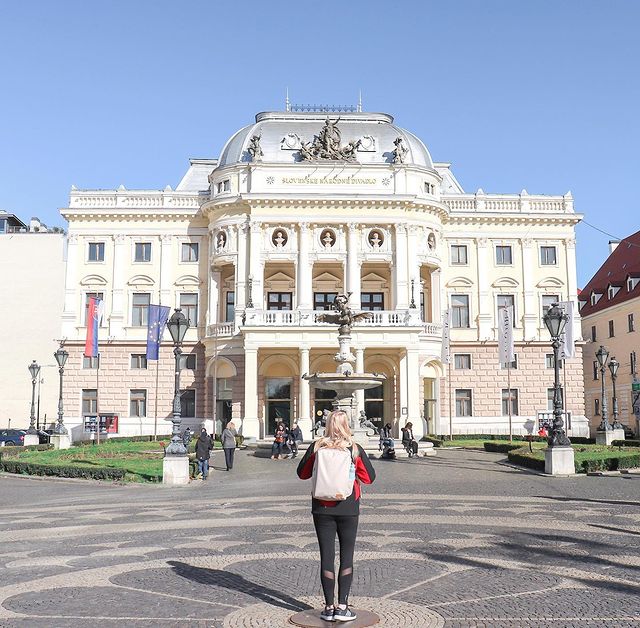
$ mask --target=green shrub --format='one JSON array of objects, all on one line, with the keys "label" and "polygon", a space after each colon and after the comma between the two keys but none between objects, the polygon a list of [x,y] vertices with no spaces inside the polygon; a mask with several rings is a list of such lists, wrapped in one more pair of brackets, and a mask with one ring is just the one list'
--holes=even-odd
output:
[{"label": "green shrub", "polygon": [[576,462],[576,471],[585,473],[601,471],[612,471],[624,469],[630,469],[640,467],[640,453],[633,453],[631,454],[623,454],[619,456],[610,457],[606,457],[595,459],[585,460],[580,463]]},{"label": "green shrub", "polygon": [[484,442],[484,450],[490,452],[507,453],[511,451],[517,450],[522,448],[522,445],[518,444],[504,443],[489,442]]},{"label": "green shrub", "polygon": [[507,455],[510,462],[517,465],[544,472],[545,468],[545,461],[535,457],[535,455],[528,451],[528,449],[522,447],[516,450],[509,451]]},{"label": "green shrub", "polygon": [[27,462],[22,462],[18,460],[0,460],[0,470],[10,473],[44,476],[51,476],[100,480],[120,481],[124,479],[126,471],[123,469],[100,467],[59,466],[39,464]]},{"label": "green shrub", "polygon": [[[154,439],[153,435],[132,436],[124,437],[126,436],[106,438],[106,435],[101,435],[100,442],[102,444],[109,442],[151,442],[155,440],[171,440],[171,435],[159,435]],[[72,446],[88,446],[96,444],[97,440],[86,439],[74,442]]]},{"label": "green shrub", "polygon": [[612,446],[621,447],[640,447],[640,440],[615,440],[612,442]]},{"label": "green shrub", "polygon": [[[469,440],[502,441],[509,441],[509,434],[453,434],[454,439]],[[519,440],[523,440],[531,438],[534,442],[542,442],[546,441],[546,438],[535,435],[530,436],[526,435],[514,434],[512,438]],[[436,438],[443,440],[448,440],[448,435],[440,435]]]},{"label": "green shrub", "polygon": [[442,446],[442,441],[443,443],[444,438],[438,438],[434,436],[428,436],[426,435],[421,438],[421,441],[433,443],[434,447],[438,447]]},{"label": "green shrub", "polygon": [[570,440],[572,444],[596,444],[596,440],[591,438],[583,437],[570,437]]}]

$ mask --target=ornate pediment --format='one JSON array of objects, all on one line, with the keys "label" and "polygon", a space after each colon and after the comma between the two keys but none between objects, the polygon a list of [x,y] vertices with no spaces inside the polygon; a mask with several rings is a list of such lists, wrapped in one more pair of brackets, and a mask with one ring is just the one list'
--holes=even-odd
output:
[{"label": "ornate pediment", "polygon": [[[342,147],[341,142],[341,133],[337,126],[340,118],[332,122],[328,116],[324,125],[318,135],[315,135],[312,142],[300,141],[299,155],[301,161],[347,161],[352,162],[356,161],[356,153],[362,144],[362,140],[351,141]],[[292,136],[287,136],[284,141]]]}]

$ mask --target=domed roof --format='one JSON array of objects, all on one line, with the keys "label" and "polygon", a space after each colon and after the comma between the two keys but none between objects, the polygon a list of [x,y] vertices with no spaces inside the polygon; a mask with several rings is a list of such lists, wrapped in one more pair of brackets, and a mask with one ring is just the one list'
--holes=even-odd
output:
[{"label": "domed roof", "polygon": [[264,163],[304,163],[300,150],[303,144],[312,145],[314,138],[320,134],[329,118],[334,129],[339,131],[338,136],[342,149],[351,142],[359,144],[353,150],[353,162],[363,164],[376,164],[393,163],[397,139],[402,139],[401,146],[404,151],[402,163],[433,169],[431,157],[424,143],[411,133],[393,124],[393,117],[383,113],[350,112],[346,113],[306,112],[288,112],[266,112],[257,114],[255,123],[241,129],[227,141],[218,163],[219,168],[238,163],[253,161],[248,150],[253,136],[260,137],[259,146],[262,153],[260,160]]}]

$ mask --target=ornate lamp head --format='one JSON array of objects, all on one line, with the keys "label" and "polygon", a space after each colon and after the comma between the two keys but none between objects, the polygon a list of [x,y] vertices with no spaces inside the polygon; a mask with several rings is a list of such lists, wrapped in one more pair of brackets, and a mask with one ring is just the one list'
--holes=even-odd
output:
[{"label": "ornate lamp head", "polygon": [[558,303],[554,303],[543,317],[544,322],[552,338],[558,338],[563,332],[567,322],[568,317],[561,307],[560,309]]},{"label": "ornate lamp head", "polygon": [[187,331],[190,325],[189,320],[185,317],[180,308],[177,308],[169,319],[167,323],[172,339],[175,344],[181,344],[183,341]]},{"label": "ornate lamp head", "polygon": [[54,356],[59,367],[63,368],[68,358],[68,352],[61,346],[54,352]]},{"label": "ornate lamp head", "polygon": [[606,366],[609,355],[608,351],[605,347],[601,345],[595,355],[599,364],[600,368]]},{"label": "ornate lamp head", "polygon": [[38,376],[40,371],[40,367],[34,359],[31,364],[27,367],[30,373],[33,380],[35,380]]},{"label": "ornate lamp head", "polygon": [[616,359],[615,357],[612,357],[609,362],[608,366],[612,376],[614,378],[616,377],[618,369],[620,365],[620,364]]}]

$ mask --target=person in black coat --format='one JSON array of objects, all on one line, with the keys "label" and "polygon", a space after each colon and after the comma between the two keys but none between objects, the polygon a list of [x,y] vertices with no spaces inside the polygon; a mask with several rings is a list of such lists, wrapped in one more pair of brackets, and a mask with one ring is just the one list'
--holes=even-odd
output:
[{"label": "person in black coat", "polygon": [[418,443],[415,441],[412,430],[412,423],[408,422],[402,430],[402,442],[403,446],[409,454],[409,457],[413,457],[417,455],[418,451]]},{"label": "person in black coat", "polygon": [[196,443],[195,452],[196,450],[196,458],[198,465],[198,470],[202,475],[202,480],[207,480],[208,477],[210,453],[213,448],[213,441],[207,433],[206,429],[202,429],[199,437]]}]

